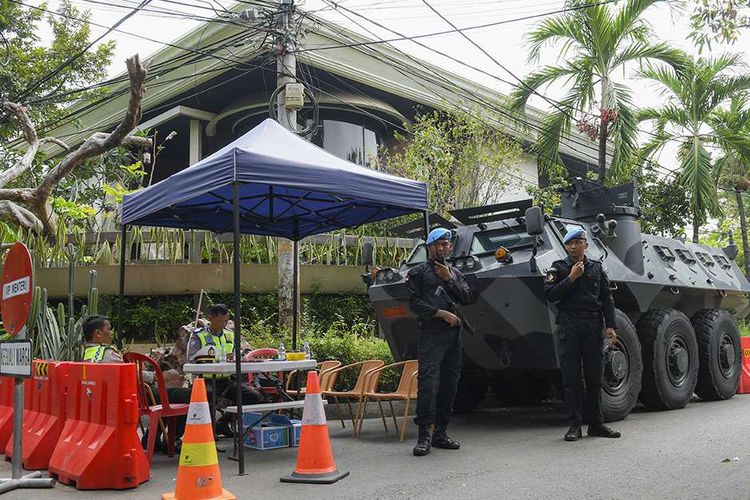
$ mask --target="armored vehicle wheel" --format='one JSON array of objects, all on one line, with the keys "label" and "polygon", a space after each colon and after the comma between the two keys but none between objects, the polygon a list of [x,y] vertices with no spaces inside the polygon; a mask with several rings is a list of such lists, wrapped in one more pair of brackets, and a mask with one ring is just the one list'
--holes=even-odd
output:
[{"label": "armored vehicle wheel", "polygon": [[605,347],[605,362],[601,393],[601,407],[604,420],[608,422],[623,419],[629,414],[637,402],[640,390],[643,367],[641,356],[641,348],[635,328],[627,316],[621,310],[616,310],[616,319],[618,338],[614,345]]},{"label": "armored vehicle wheel", "polygon": [[503,406],[532,406],[540,404],[543,399],[549,396],[552,384],[551,380],[528,376],[524,377],[504,380],[499,380],[491,383],[491,387],[495,393],[498,400]]},{"label": "armored vehicle wheel", "polygon": [[736,392],[741,371],[741,348],[739,332],[734,319],[728,312],[722,309],[705,309],[696,313],[692,319],[698,343],[700,363],[695,391],[703,400],[723,400],[731,398]]},{"label": "armored vehicle wheel", "polygon": [[454,402],[453,411],[456,414],[472,412],[480,405],[484,398],[488,388],[488,382],[484,380],[472,373],[463,371],[459,380],[457,392]]},{"label": "armored vehicle wheel", "polygon": [[699,365],[698,348],[694,329],[688,318],[681,312],[671,308],[650,310],[638,320],[637,329],[642,346],[644,366],[643,383],[640,398],[646,407],[653,410],[667,410],[683,408],[688,402],[696,386]]}]

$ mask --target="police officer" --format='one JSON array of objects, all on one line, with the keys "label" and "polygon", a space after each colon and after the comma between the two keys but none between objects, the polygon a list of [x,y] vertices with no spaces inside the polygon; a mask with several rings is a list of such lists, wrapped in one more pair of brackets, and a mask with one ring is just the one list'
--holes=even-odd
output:
[{"label": "police officer", "polygon": [[[233,360],[234,350],[234,332],[226,328],[229,321],[229,308],[223,304],[214,304],[209,308],[208,317],[209,323],[203,328],[196,329],[191,335],[188,344],[186,358],[192,361],[198,352],[206,346],[212,346],[223,349],[228,361]],[[237,404],[236,389],[236,382],[233,377],[225,374],[205,374],[204,378],[213,382],[209,386],[209,392],[216,391],[216,395],[224,397],[234,404]],[[261,397],[259,392],[242,382],[242,405],[254,404],[260,401]],[[228,426],[222,425],[221,429],[225,435],[229,434]]]},{"label": "police officer", "polygon": [[[433,446],[446,449],[459,449],[460,443],[449,437],[446,433],[460,375],[462,350],[459,335],[461,322],[455,309],[455,303],[467,305],[471,302],[471,290],[460,272],[445,262],[451,251],[451,230],[438,228],[430,232],[426,242],[429,255],[429,260],[410,269],[407,278],[407,287],[410,297],[410,309],[417,315],[419,328],[417,348],[417,358],[419,363],[416,420],[419,430],[417,444],[412,451],[415,456],[426,456]],[[435,424],[434,433],[430,434],[430,427]]]},{"label": "police officer", "polygon": [[[548,300],[556,303],[559,311],[558,328],[559,355],[564,387],[564,397],[571,425],[564,437],[565,441],[576,441],[582,437],[581,426],[585,420],[588,424],[588,436],[619,438],[620,434],[602,423],[600,388],[604,362],[604,326],[609,343],[616,341],[615,307],[607,276],[600,262],[588,259],[585,254],[588,245],[586,232],[579,227],[568,231],[563,241],[569,255],[566,259],[555,261],[547,273],[545,281],[545,293]],[[586,389],[585,398],[580,375],[582,359]]]},{"label": "police officer", "polygon": [[[97,363],[123,363],[122,355],[112,343],[113,339],[113,334],[110,321],[106,317],[99,315],[94,315],[86,318],[82,326],[84,341],[84,352],[83,361]],[[147,383],[152,383],[154,380],[147,380]]]}]

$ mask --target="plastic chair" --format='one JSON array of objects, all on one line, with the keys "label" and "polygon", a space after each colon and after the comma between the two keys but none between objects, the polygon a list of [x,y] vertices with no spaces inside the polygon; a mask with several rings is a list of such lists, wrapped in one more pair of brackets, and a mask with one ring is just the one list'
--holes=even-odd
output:
[{"label": "plastic chair", "polygon": [[408,360],[387,365],[370,370],[366,376],[369,378],[375,378],[379,379],[380,375],[384,370],[400,366],[403,366],[401,375],[398,386],[394,392],[382,393],[375,390],[369,391],[363,393],[361,402],[358,406],[359,411],[355,428],[355,436],[360,434],[368,400],[372,400],[377,401],[384,427],[387,433],[387,425],[381,402],[386,401],[389,403],[395,428],[398,433],[399,428],[392,401],[404,401],[405,405],[400,434],[400,441],[403,442],[408,419],[409,404],[412,399],[416,399],[417,393],[417,384],[418,364],[417,360]]},{"label": "plastic chair", "polygon": [[[264,360],[275,360],[278,356],[278,350],[274,348],[259,348],[249,352],[243,357],[244,361],[250,362]],[[259,387],[260,392],[264,394],[269,394],[273,396],[280,397],[280,395],[276,387]],[[254,373],[248,373],[248,382],[252,387],[254,380]],[[281,372],[280,377],[283,377],[283,372]]]},{"label": "plastic chair", "polygon": [[[123,356],[124,361],[136,364],[139,416],[149,416],[149,429],[146,453],[150,464],[152,460],[157,432],[157,427],[163,418],[166,422],[167,450],[169,458],[175,455],[176,421],[177,416],[187,416],[190,404],[170,404],[162,372],[157,362],[146,355],[130,352]],[[147,365],[152,367],[155,374],[155,380],[158,390],[160,404],[150,404],[147,387],[143,379],[143,372]]]},{"label": "plastic chair", "polygon": [[[332,390],[337,376],[329,376],[328,372],[341,366],[342,362],[334,360],[328,360],[318,363],[318,369],[321,392]],[[306,388],[302,387],[298,389],[294,389],[290,388],[298,370],[290,372],[287,379],[285,390],[287,394],[297,397],[306,395]]]},{"label": "plastic chair", "polygon": [[[366,384],[370,383],[366,375],[370,371],[384,365],[383,360],[366,360],[339,367],[326,372],[329,377],[336,377],[343,371],[359,367],[360,371],[356,382],[354,386],[351,390],[343,391],[337,391],[333,390],[335,379],[330,382],[330,390],[325,391],[321,391],[323,398],[332,397],[336,405],[343,429],[345,425],[339,401],[339,399],[344,399],[349,409],[353,426],[355,425],[355,415],[352,409],[350,401],[355,399],[359,400],[363,393],[374,391],[374,388]],[[376,379],[372,377],[373,380],[376,384]]]}]

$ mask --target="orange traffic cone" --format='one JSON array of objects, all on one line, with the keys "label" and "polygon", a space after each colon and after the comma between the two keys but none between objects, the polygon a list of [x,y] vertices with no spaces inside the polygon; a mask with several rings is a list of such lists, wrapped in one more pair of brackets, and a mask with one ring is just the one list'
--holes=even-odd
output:
[{"label": "orange traffic cone", "polygon": [[342,473],[338,471],[334,461],[323,404],[317,371],[309,371],[307,381],[301,433],[296,469],[289,475],[279,479],[284,482],[331,484],[349,475],[348,471]]},{"label": "orange traffic cone", "polygon": [[207,398],[204,379],[196,379],[193,386],[177,474],[175,492],[163,494],[162,500],[236,500],[236,496],[223,489],[217,453],[214,440],[209,407]]}]

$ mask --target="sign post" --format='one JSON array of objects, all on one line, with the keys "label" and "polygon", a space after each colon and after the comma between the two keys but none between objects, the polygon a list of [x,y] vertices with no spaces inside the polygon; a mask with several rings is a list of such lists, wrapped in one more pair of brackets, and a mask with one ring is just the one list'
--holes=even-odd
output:
[{"label": "sign post", "polygon": [[9,250],[4,264],[1,283],[0,311],[6,331],[15,339],[0,343],[0,375],[15,376],[14,394],[12,478],[0,479],[0,494],[20,488],[52,488],[56,481],[51,478],[41,478],[41,472],[37,471],[22,476],[22,429],[24,389],[23,380],[31,376],[32,354],[31,340],[25,338],[27,322],[31,308],[33,295],[33,266],[28,248],[23,243],[17,242]]}]

